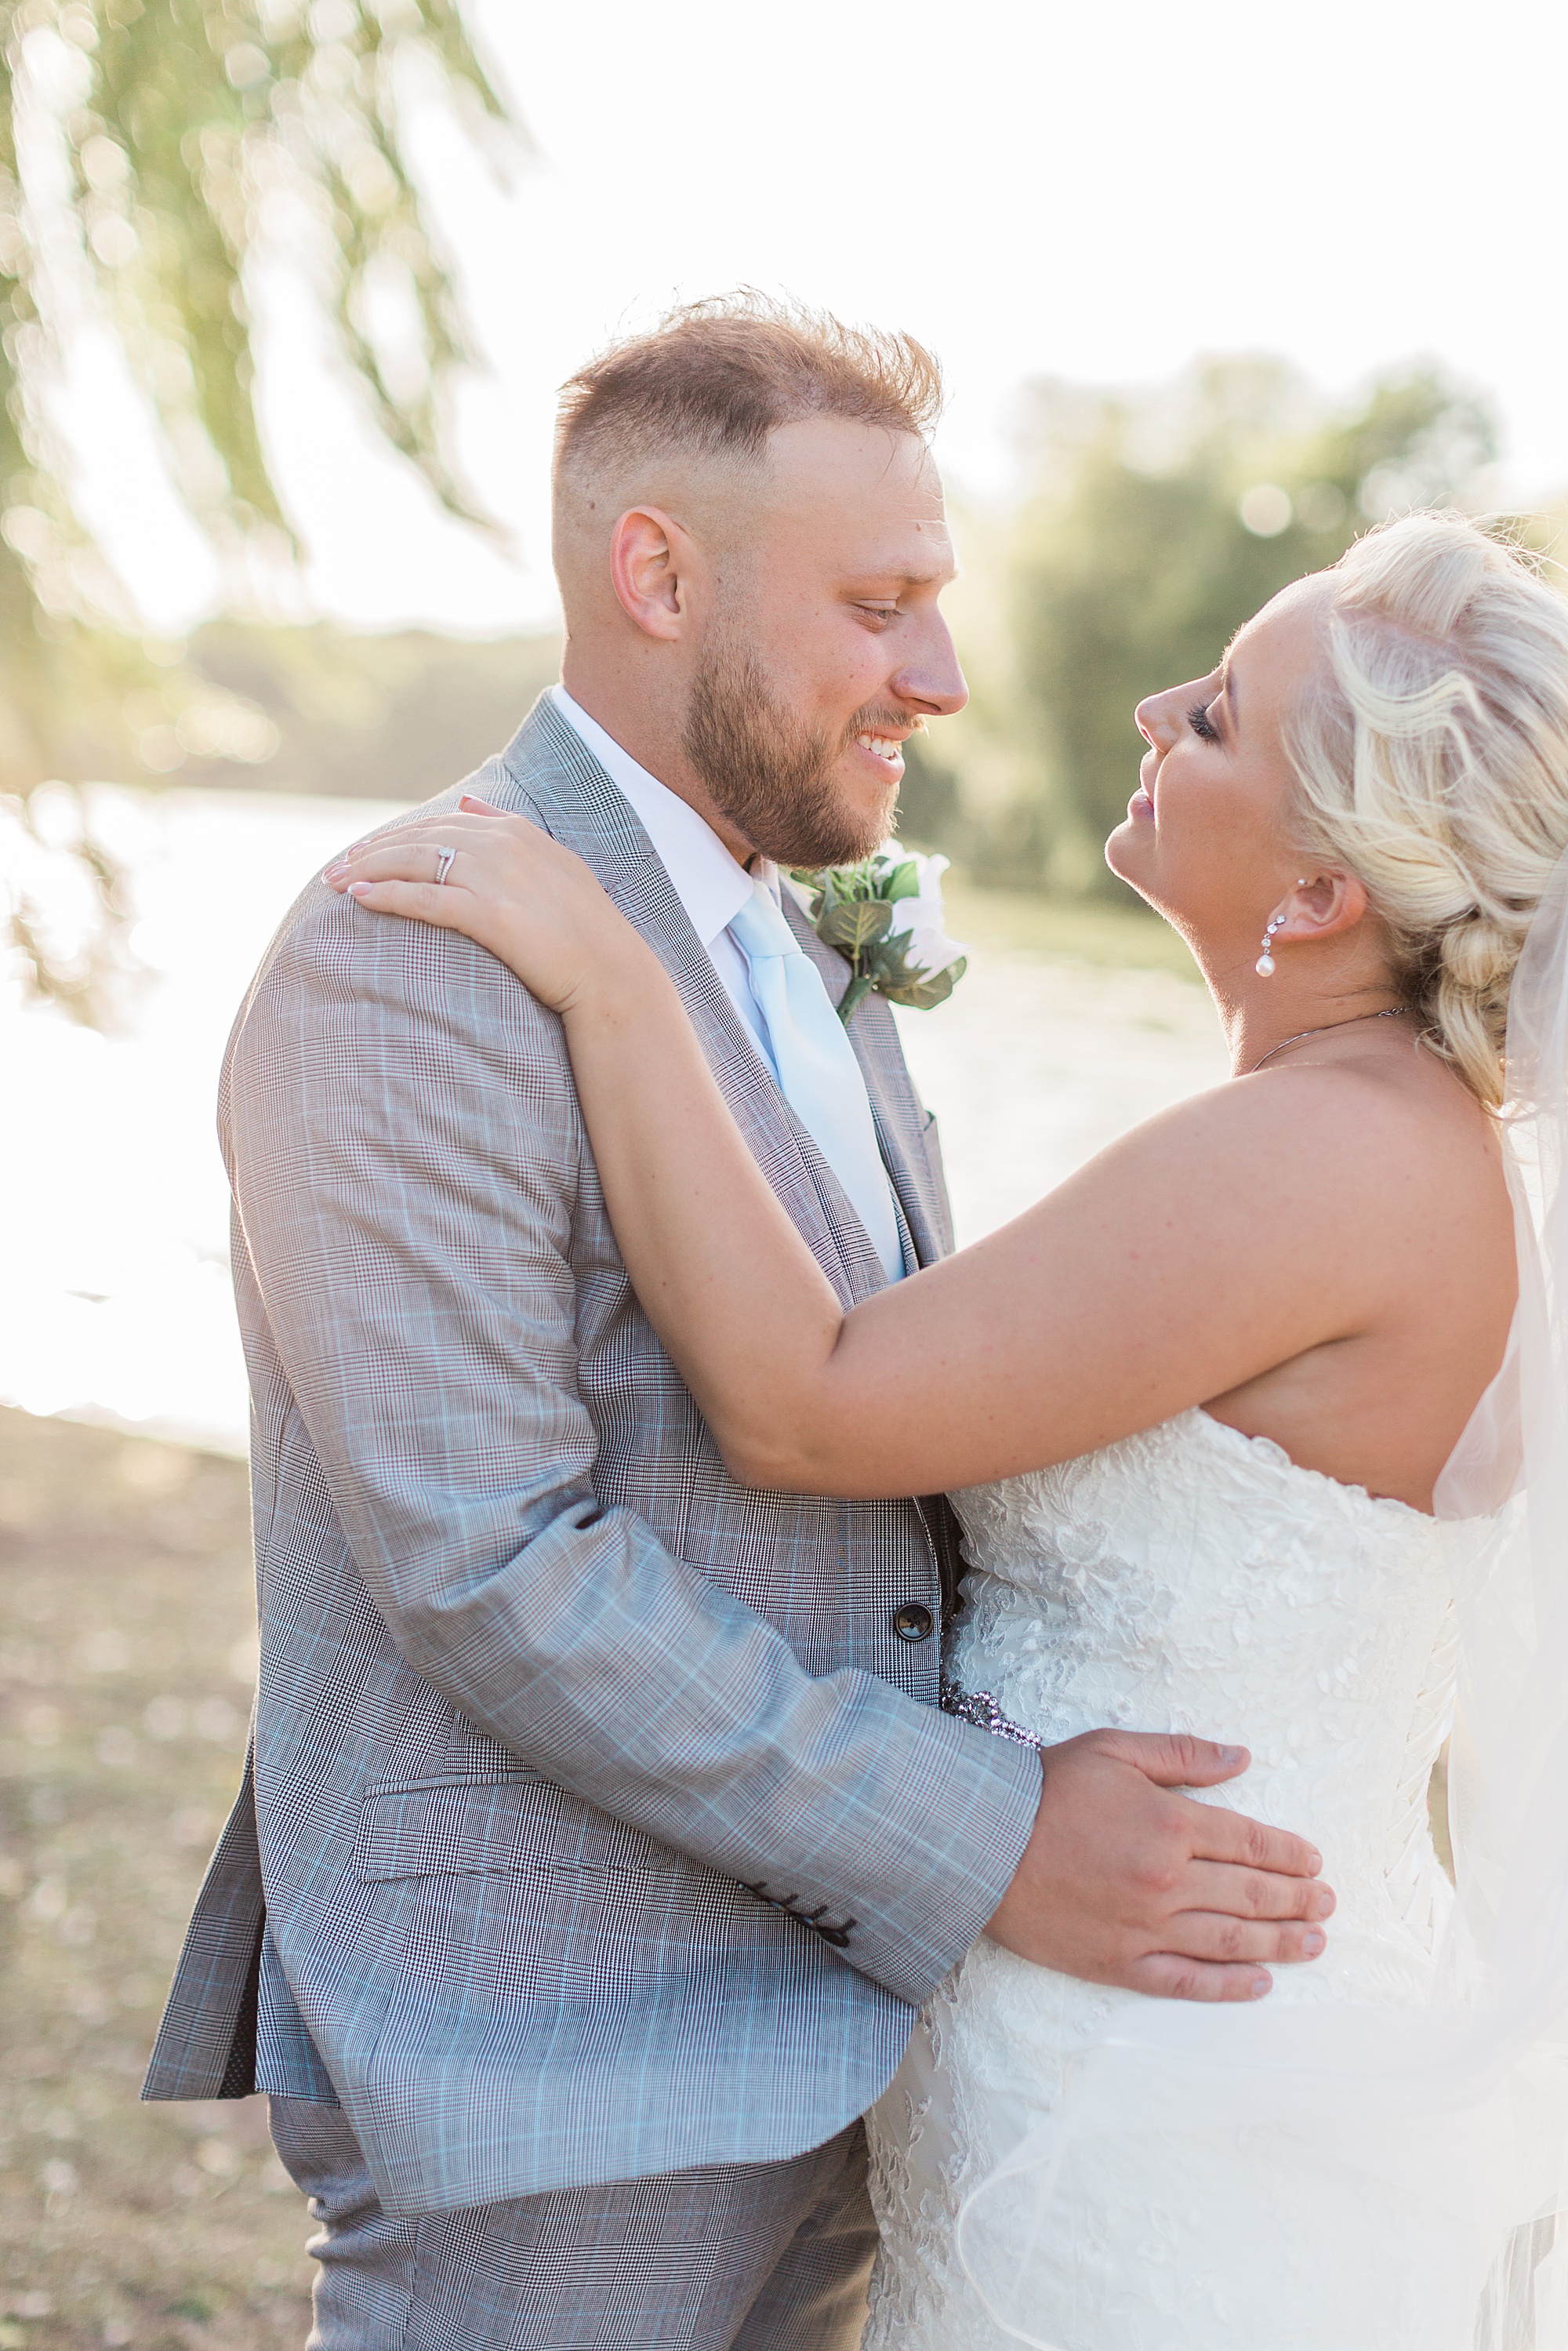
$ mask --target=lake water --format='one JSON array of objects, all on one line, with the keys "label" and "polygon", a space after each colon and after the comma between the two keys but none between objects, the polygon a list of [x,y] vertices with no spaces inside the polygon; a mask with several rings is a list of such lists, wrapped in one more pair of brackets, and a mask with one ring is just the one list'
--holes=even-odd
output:
[{"label": "lake water", "polygon": [[[0,1157],[0,1217],[8,1258],[0,1332],[0,1399],[38,1413],[70,1413],[239,1452],[245,1448],[246,1383],[228,1288],[225,1182],[213,1132],[217,1071],[235,1011],[268,937],[300,886],[335,851],[392,811],[373,802],[177,791],[153,798],[106,790],[95,796],[95,822],[131,870],[137,923],[133,945],[149,972],[128,1003],[122,1034],[105,1038],[8,996],[0,1005],[7,1147]],[[916,1085],[939,1118],[960,1240],[974,1238],[1018,1212],[1128,1126],[1228,1073],[1217,1024],[1202,989],[1165,971],[1105,969],[989,946],[979,936],[956,996],[936,1012],[898,1014]],[[0,846],[40,898],[59,886],[13,831]]]}]

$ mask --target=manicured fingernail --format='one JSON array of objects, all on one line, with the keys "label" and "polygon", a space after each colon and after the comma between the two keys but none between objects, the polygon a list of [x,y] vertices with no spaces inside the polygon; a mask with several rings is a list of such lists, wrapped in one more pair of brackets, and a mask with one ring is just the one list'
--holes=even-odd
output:
[{"label": "manicured fingernail", "polygon": [[1321,1931],[1314,1929],[1308,1932],[1302,1938],[1302,1949],[1307,1957],[1314,1958],[1320,1955],[1326,1946],[1326,1938]]},{"label": "manicured fingernail", "polygon": [[1249,1996],[1255,2000],[1266,1997],[1272,1988],[1271,1978],[1267,1975],[1262,1975],[1254,1980]]},{"label": "manicured fingernail", "polygon": [[349,883],[347,893],[361,899],[367,897],[377,885],[371,882],[357,882]]},{"label": "manicured fingernail", "polygon": [[328,883],[335,884],[340,883],[347,875],[349,869],[345,863],[340,862],[324,869],[323,877]]}]

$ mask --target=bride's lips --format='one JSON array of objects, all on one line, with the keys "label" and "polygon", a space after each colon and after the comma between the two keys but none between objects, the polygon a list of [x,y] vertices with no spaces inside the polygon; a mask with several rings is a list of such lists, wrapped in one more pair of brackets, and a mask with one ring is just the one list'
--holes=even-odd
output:
[{"label": "bride's lips", "polygon": [[1155,745],[1151,742],[1139,765],[1139,785],[1128,805],[1129,820],[1153,820],[1155,813],[1151,787],[1158,764]]}]

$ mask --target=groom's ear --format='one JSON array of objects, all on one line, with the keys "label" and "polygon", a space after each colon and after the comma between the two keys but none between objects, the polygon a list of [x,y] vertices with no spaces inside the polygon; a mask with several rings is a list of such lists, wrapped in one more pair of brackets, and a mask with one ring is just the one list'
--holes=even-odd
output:
[{"label": "groom's ear", "polygon": [[621,516],[612,529],[610,552],[612,580],[618,601],[638,629],[653,638],[674,642],[683,634],[689,605],[688,579],[694,550],[689,533],[665,512],[651,506],[631,508]]}]

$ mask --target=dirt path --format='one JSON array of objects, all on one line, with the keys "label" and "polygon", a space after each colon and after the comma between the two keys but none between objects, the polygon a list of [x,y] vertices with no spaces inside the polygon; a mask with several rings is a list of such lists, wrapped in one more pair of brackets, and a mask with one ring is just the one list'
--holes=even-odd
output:
[{"label": "dirt path", "polygon": [[251,1695],[254,1618],[245,1468],[230,1459],[6,1411],[0,1412],[0,2350],[298,2351],[308,2328],[308,2214],[269,2147],[262,2099],[195,2106],[140,2106],[137,2090],[189,1907],[240,1773]]}]

